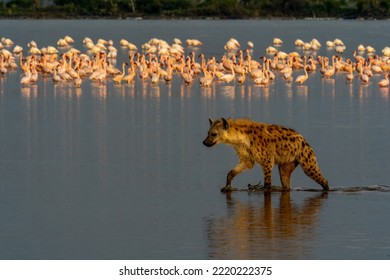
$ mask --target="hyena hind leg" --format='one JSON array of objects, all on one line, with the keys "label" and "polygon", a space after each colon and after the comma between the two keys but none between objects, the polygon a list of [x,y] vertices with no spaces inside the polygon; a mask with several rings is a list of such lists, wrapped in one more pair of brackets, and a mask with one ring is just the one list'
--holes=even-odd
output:
[{"label": "hyena hind leg", "polygon": [[307,156],[300,159],[300,164],[305,174],[308,176],[317,183],[322,186],[322,187],[325,191],[329,190],[329,187],[328,182],[323,176],[318,165],[318,163],[315,155],[313,150],[312,149],[308,144],[306,147],[306,154]]},{"label": "hyena hind leg", "polygon": [[282,184],[283,190],[290,190],[290,180],[292,172],[293,172],[298,164],[298,162],[297,161],[293,161],[295,162],[280,164],[278,166],[280,178]]},{"label": "hyena hind leg", "polygon": [[316,166],[309,169],[307,170],[303,168],[304,171],[306,175],[307,175],[317,183],[322,186],[322,188],[326,191],[330,190],[329,189],[328,181],[324,178],[318,166]]}]

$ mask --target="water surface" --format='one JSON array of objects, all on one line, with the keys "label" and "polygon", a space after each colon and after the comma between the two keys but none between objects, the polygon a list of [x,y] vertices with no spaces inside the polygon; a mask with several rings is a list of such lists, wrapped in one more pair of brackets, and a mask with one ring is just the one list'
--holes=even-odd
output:
[{"label": "water surface", "polygon": [[[210,88],[200,88],[198,82],[186,86],[177,75],[171,84],[160,83],[156,87],[138,80],[133,84],[117,86],[110,81],[102,85],[85,81],[79,90],[72,85],[54,85],[50,78],[40,78],[36,85],[21,87],[19,83],[21,74],[19,69],[0,79],[0,259],[390,259],[389,221],[390,180],[388,163],[390,130],[389,88],[380,90],[375,83],[382,77],[376,75],[368,86],[357,80],[348,85],[341,72],[331,79],[323,79],[319,73],[312,74],[305,85],[286,83],[279,77],[268,87],[259,87],[248,81],[245,85],[216,83]],[[139,46],[154,36],[165,40],[196,38],[203,41],[203,46],[192,50],[210,57],[224,55],[223,45],[232,36],[245,45],[249,39],[256,45],[252,56],[258,59],[276,36],[286,41],[280,49],[295,52],[294,40],[298,38],[308,41],[316,37],[324,46],[315,54],[331,56],[334,51],[324,48],[325,40],[342,39],[347,47],[344,55],[350,57],[358,44],[371,45],[379,51],[389,44],[389,35],[383,33],[390,25],[387,21],[216,21],[53,20],[1,20],[2,34],[25,48],[29,41],[35,40],[39,46],[55,45],[57,40],[68,34],[77,41],[74,46],[84,51],[82,41],[84,37],[112,39],[119,50],[116,65],[127,59],[127,51],[119,48],[119,40],[125,38]],[[224,145],[209,149],[201,145],[208,129],[208,118],[247,117],[259,121],[282,124],[294,128],[303,134],[316,152],[320,167],[334,191],[325,194],[307,189],[321,189],[298,169],[292,174],[292,193],[237,192],[227,196],[218,191],[224,185],[226,173],[238,162],[233,149]],[[261,169],[257,167],[235,178],[234,185],[241,188],[262,181]],[[276,170],[272,179],[275,185],[280,184]]]}]

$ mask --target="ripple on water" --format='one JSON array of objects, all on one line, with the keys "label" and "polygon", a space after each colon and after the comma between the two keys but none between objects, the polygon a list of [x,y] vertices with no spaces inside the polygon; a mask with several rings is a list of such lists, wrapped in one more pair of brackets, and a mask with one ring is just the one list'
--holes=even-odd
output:
[{"label": "ripple on water", "polygon": [[[390,192],[390,186],[382,185],[372,185],[368,186],[343,186],[331,187],[328,192],[342,192],[346,193],[353,192],[353,193],[358,192]],[[274,192],[278,192],[283,191],[282,186],[273,186],[269,189],[264,188],[264,186],[260,185],[248,185],[247,188],[238,188],[233,190],[236,191],[259,192],[269,191]],[[316,189],[312,188],[300,187],[291,188],[292,191],[296,191],[317,192],[324,192],[321,188]]]}]

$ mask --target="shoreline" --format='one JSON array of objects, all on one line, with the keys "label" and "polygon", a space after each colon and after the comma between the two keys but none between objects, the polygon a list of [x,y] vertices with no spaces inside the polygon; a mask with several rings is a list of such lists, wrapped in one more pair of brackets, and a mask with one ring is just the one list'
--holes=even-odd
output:
[{"label": "shoreline", "polygon": [[299,20],[308,21],[335,21],[339,20],[356,21],[390,21],[390,18],[353,18],[331,17],[307,17],[303,18],[297,17],[256,17],[234,18],[212,17],[159,17],[149,16],[127,17],[93,16],[29,16],[0,16],[0,20],[125,20],[132,20],[136,21],[141,20],[161,20],[172,21],[176,20],[180,21],[187,20],[213,20],[218,21],[229,20],[233,21],[254,20],[264,21],[268,20],[291,21]]}]

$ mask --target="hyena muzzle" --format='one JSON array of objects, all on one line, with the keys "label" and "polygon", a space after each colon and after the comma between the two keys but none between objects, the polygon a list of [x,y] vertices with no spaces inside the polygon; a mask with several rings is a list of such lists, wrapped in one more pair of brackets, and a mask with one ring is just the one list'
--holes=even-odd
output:
[{"label": "hyena muzzle", "polygon": [[299,163],[306,175],[322,186],[325,191],[329,190],[328,182],[321,174],[314,151],[301,134],[292,129],[283,126],[254,122],[247,119],[226,119],[222,118],[215,121],[209,119],[210,125],[207,138],[202,142],[205,146],[210,147],[222,143],[232,145],[239,157],[239,163],[232,170],[228,172],[225,187],[220,191],[232,191],[231,183],[234,177],[240,173],[253,167],[255,163],[261,165],[264,176],[264,187],[269,189],[272,185],[272,170],[274,165],[278,165],[279,172],[283,190],[290,190],[290,178],[292,173]]}]

